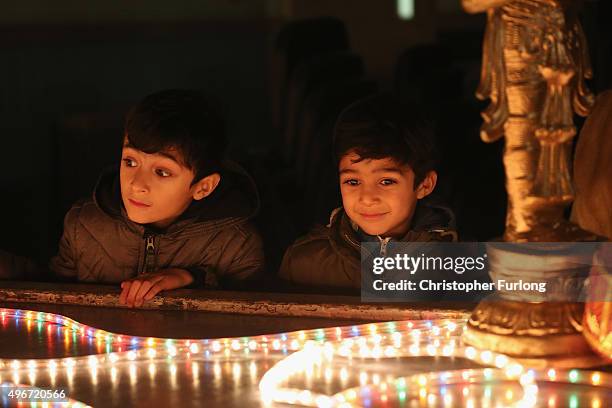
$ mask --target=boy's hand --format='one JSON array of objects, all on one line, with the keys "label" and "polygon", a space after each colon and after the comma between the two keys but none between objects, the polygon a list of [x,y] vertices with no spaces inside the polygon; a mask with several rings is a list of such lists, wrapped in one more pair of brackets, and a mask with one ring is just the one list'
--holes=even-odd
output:
[{"label": "boy's hand", "polygon": [[191,273],[182,269],[165,269],[154,273],[144,274],[132,279],[121,282],[122,291],[119,298],[119,303],[124,304],[130,307],[140,307],[145,300],[150,300],[161,291],[179,288],[190,284],[193,280]]}]

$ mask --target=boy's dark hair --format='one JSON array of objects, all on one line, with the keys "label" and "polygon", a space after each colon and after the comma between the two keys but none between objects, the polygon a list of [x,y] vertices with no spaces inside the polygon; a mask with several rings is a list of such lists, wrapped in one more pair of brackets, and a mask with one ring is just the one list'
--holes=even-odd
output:
[{"label": "boy's dark hair", "polygon": [[183,164],[195,173],[193,183],[215,172],[220,171],[227,146],[224,122],[211,103],[202,93],[194,90],[177,90],[163,90],[148,96],[131,109],[126,118],[124,129],[125,136],[130,146],[149,154],[157,153],[169,149],[176,149],[182,156]]},{"label": "boy's dark hair", "polygon": [[359,156],[359,160],[391,158],[399,165],[409,165],[415,174],[414,189],[420,184],[428,172],[435,169],[438,161],[438,154],[435,144],[435,132],[432,125],[416,107],[400,103],[397,98],[389,94],[377,94],[357,101],[345,108],[335,123],[333,147],[337,165],[345,154],[353,152]]}]

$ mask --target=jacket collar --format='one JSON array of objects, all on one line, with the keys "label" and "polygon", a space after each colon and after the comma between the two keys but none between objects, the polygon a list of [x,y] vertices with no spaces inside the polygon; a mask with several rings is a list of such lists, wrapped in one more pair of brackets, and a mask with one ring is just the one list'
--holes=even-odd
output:
[{"label": "jacket collar", "polygon": [[149,225],[138,224],[128,219],[126,211],[122,203],[118,168],[114,166],[105,169],[100,176],[93,193],[93,199],[98,208],[104,213],[117,220],[124,223],[131,229],[142,234],[145,230],[155,233],[163,233],[170,234],[187,229],[195,228],[200,232],[204,230],[223,228],[250,219],[256,215],[260,207],[260,199],[254,182],[245,170],[235,163],[226,161],[221,172],[221,183],[209,197],[199,201],[193,201],[184,213],[165,230],[157,229]]},{"label": "jacket collar", "polygon": [[[425,236],[437,231],[453,230],[456,228],[454,215],[451,209],[445,206],[425,201],[420,201],[417,206],[412,222],[412,228],[402,237],[392,241],[408,242],[423,241]],[[360,250],[360,242],[382,242],[385,240],[378,236],[369,235],[359,228],[348,216],[342,207],[336,209],[332,212],[328,226],[336,231],[335,233],[347,244],[355,250]]]}]

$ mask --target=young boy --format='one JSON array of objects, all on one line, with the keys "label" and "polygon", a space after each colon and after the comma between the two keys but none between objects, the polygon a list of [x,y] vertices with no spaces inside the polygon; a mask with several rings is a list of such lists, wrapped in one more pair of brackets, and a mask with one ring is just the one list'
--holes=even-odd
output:
[{"label": "young boy", "polygon": [[261,239],[249,221],[259,207],[258,195],[252,180],[239,168],[223,160],[226,143],[223,122],[213,111],[204,97],[197,92],[185,90],[166,90],[147,96],[129,114],[126,120],[120,168],[104,172],[101,176],[91,199],[73,206],[65,218],[63,235],[59,244],[59,253],[50,262],[50,269],[61,279],[86,282],[121,283],[120,303],[138,307],[161,291],[188,286],[213,287],[219,284],[231,284],[253,278],[263,267],[263,256]]},{"label": "young boy", "polygon": [[361,254],[360,242],[373,241],[386,246],[390,240],[403,241],[451,241],[456,239],[456,234],[452,229],[454,218],[451,211],[443,207],[428,206],[421,201],[434,190],[437,180],[435,151],[432,132],[425,123],[409,110],[403,109],[391,96],[377,95],[354,103],[343,111],[337,121],[334,132],[334,150],[337,161],[343,207],[333,211],[328,225],[314,230],[306,236],[298,240],[286,251],[280,270],[280,277],[295,284],[350,288],[361,288],[360,260]]}]

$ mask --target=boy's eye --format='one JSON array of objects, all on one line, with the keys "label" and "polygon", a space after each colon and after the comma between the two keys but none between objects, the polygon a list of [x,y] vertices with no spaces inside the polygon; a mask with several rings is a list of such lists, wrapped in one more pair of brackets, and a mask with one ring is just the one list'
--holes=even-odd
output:
[{"label": "boy's eye", "polygon": [[166,170],[162,169],[156,169],[155,171],[158,176],[163,177],[170,177],[171,175],[171,173]]},{"label": "boy's eye", "polygon": [[351,186],[355,186],[359,185],[359,181],[355,179],[348,179],[344,181],[343,184],[346,184]]},{"label": "boy's eye", "polygon": [[124,163],[126,167],[135,167],[137,165],[135,161],[133,159],[129,158],[125,158],[121,160],[124,162]]},{"label": "boy's eye", "polygon": [[391,179],[384,179],[380,181],[380,185],[381,183],[383,186],[387,186],[398,183],[396,182],[398,181]]}]

